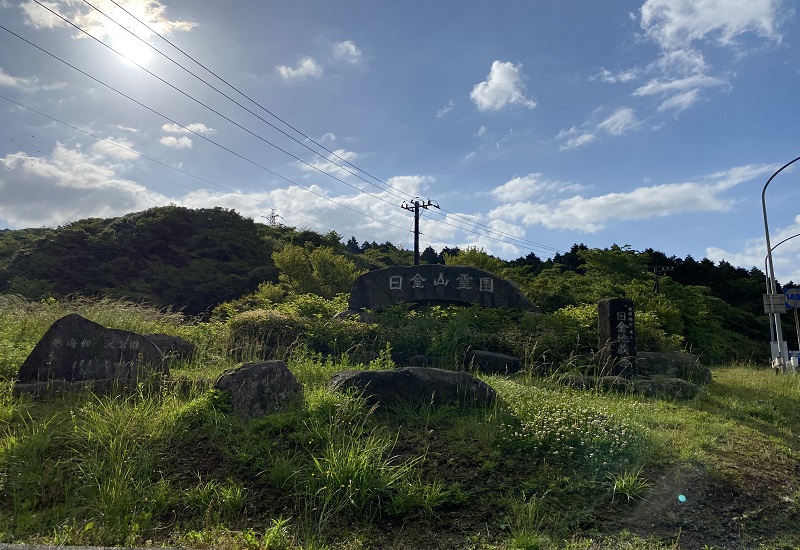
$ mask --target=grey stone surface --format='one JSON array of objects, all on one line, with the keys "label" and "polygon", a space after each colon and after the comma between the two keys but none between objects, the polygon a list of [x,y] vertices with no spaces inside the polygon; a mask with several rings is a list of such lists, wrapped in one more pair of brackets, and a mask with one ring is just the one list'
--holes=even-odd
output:
[{"label": "grey stone surface", "polygon": [[22,384],[58,380],[71,382],[91,380],[115,380],[136,381],[154,374],[168,375],[168,369],[160,349],[147,338],[132,332],[114,329],[108,329],[77,314],[70,314],[56,321],[44,335],[21,366],[17,376],[17,382]]},{"label": "grey stone surface", "polygon": [[522,363],[519,358],[508,355],[495,352],[480,350],[472,350],[467,353],[465,360],[465,366],[468,368],[473,368],[481,372],[489,374],[507,374],[519,372],[522,367]]},{"label": "grey stone surface", "polygon": [[211,388],[213,381],[206,380],[169,380],[161,379],[142,382],[107,379],[87,380],[70,382],[65,380],[54,379],[49,381],[28,383],[16,383],[12,389],[15,395],[25,394],[38,398],[51,398],[62,394],[88,391],[97,394],[109,395],[143,390],[160,393],[164,391],[176,391],[183,395],[189,396],[194,392],[201,392]]},{"label": "grey stone surface", "polygon": [[605,376],[601,377],[589,376],[577,373],[567,373],[556,378],[561,384],[576,389],[587,390],[598,389],[604,391],[612,391],[620,393],[633,392],[649,397],[686,400],[694,398],[699,390],[698,386],[685,380],[660,376],[651,377],[638,377],[632,380],[619,376]]},{"label": "grey stone surface", "polygon": [[143,335],[156,345],[166,357],[173,357],[181,359],[191,359],[196,350],[196,346],[192,343],[180,337],[166,334],[157,333]]},{"label": "grey stone surface", "polygon": [[646,376],[663,376],[671,378],[679,378],[697,384],[704,385],[710,383],[712,379],[712,373],[708,368],[700,364],[699,358],[693,354],[681,352],[639,352],[637,359],[639,374]]},{"label": "grey stone surface", "polygon": [[468,266],[419,265],[421,266],[395,266],[369,272],[359,277],[353,285],[348,306],[350,310],[357,311],[366,309],[381,310],[401,302],[445,302],[481,305],[487,307],[515,308],[530,311],[539,311],[537,307],[521,293],[515,285],[491,272]]},{"label": "grey stone surface", "polygon": [[602,299],[598,304],[598,316],[599,376],[623,376],[629,379],[636,377],[637,373],[637,349],[633,300],[625,298]]},{"label": "grey stone surface", "polygon": [[344,391],[352,389],[362,393],[369,403],[390,406],[406,403],[416,407],[427,404],[442,405],[481,405],[490,403],[496,399],[496,392],[484,382],[463,371],[454,371],[432,368],[407,367],[393,370],[357,371],[352,370],[336,372],[331,378],[328,387],[335,391]]},{"label": "grey stone surface", "polygon": [[233,413],[243,419],[250,419],[285,411],[302,398],[303,388],[296,378],[283,361],[278,360],[259,362],[245,363],[227,371],[218,378],[214,387],[225,392],[230,396]]}]

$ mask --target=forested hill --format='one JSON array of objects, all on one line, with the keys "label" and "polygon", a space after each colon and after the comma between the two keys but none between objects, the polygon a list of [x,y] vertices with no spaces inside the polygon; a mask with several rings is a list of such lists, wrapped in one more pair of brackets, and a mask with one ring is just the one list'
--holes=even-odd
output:
[{"label": "forested hill", "polygon": [[[257,292],[261,283],[271,283],[285,293],[312,293],[329,298],[348,289],[355,277],[364,271],[394,265],[412,265],[412,253],[389,243],[346,241],[335,232],[325,234],[283,226],[261,225],[229,209],[191,209],[170,205],[111,219],[88,218],[54,229],[0,230],[0,293],[14,293],[33,299],[74,294],[126,298],[172,308],[193,315],[208,313],[217,305]],[[430,247],[421,254],[422,262],[471,265],[493,271],[514,281],[545,313],[587,315],[598,299],[610,296],[628,296],[635,300],[644,316],[653,315],[653,325],[672,346],[712,348],[736,355],[760,353],[768,328],[762,309],[764,274],[758,269],[747,270],[705,259],[679,258],[650,249],[639,252],[615,245],[605,249],[590,249],[580,244],[545,261],[532,254],[507,262],[474,249],[446,248],[438,252]],[[654,269],[659,268],[659,293],[654,290]]]}]

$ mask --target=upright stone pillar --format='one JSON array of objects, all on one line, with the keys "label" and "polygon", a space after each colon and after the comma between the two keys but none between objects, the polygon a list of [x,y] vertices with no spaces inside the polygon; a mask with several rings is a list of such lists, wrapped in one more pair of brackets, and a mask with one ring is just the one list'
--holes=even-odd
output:
[{"label": "upright stone pillar", "polygon": [[602,299],[598,304],[598,326],[600,357],[599,374],[603,376],[621,376],[627,378],[633,378],[637,375],[636,358],[637,353],[634,309],[632,300],[624,298]]}]

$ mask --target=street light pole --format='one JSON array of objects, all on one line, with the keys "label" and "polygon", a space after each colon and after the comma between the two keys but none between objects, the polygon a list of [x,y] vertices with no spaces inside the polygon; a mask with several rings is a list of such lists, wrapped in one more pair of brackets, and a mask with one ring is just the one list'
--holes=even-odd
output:
[{"label": "street light pole", "polygon": [[[766,255],[764,260],[765,270],[764,268],[766,289],[768,294],[770,294],[770,278],[767,266],[769,255]],[[800,351],[800,322],[798,319],[798,315],[797,308],[794,308],[795,319],[797,332],[798,344],[798,348]],[[772,252],[782,244],[790,240],[800,236],[800,232],[784,239],[779,242],[770,249]],[[775,333],[775,326],[770,318],[770,335],[771,341],[777,341]]]},{"label": "street light pole", "polygon": [[[768,293],[772,295],[776,294],[776,284],[772,254],[772,250],[769,235],[769,231],[765,197],[766,189],[774,178],[786,168],[796,162],[800,160],[799,156],[784,165],[771,175],[764,186],[761,194],[762,200],[762,207],[764,222],[767,252],[767,257],[769,270]],[[778,313],[770,312],[770,323],[775,325],[775,336],[779,353],[783,339],[782,328],[780,322],[780,318]]]}]

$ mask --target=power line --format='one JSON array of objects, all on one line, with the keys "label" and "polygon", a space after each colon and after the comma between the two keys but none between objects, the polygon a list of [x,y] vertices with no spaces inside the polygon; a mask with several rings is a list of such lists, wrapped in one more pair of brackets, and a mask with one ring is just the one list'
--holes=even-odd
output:
[{"label": "power line", "polygon": [[[144,27],[230,88],[280,122],[319,147],[370,178],[393,190],[411,197],[411,195],[394,187],[340,156],[304,133],[247,95],[168,39],[159,33],[115,1],[110,1]],[[255,113],[173,59],[165,54],[93,5],[86,0],[82,0],[88,5],[154,51],[193,76],[237,105],[244,109],[275,129],[320,157],[319,153]],[[451,224],[447,220],[447,215],[462,223],[470,224],[475,228],[482,228],[490,233],[498,234],[517,242],[530,249],[531,246],[545,251],[562,252],[558,249],[515,236],[492,227],[443,209],[444,218],[439,222],[449,226],[508,244],[513,244],[491,236],[473,231],[464,227]],[[387,191],[337,163],[325,158],[340,168],[366,182],[385,191]],[[139,67],[151,74],[147,69],[134,62]],[[47,9],[38,0],[33,0]],[[403,198],[391,193],[389,193],[397,198]]]},{"label": "power line", "polygon": [[[218,188],[231,194],[250,200],[259,205],[268,207],[274,210],[275,206],[252,196],[230,188],[148,156],[114,141],[97,135],[47,114],[25,105],[4,96],[0,95],[0,99],[7,101],[19,107],[32,112],[98,140],[106,143],[139,157],[184,175]],[[344,229],[283,207],[283,210],[293,215],[332,229],[368,238],[368,236],[348,229]],[[37,139],[34,135],[30,137]],[[13,138],[8,138],[14,142]],[[88,166],[86,163],[80,163]]]},{"label": "power line", "polygon": [[[304,138],[331,155],[386,187],[411,198],[410,194],[396,188],[356,166],[346,159],[329,149],[283,119],[240,90],[208,67],[130,12],[114,0],[109,0],[115,5],[155,35],[234,91],[271,116]],[[94,6],[86,0],[82,1],[116,24],[121,28],[152,49],[210,87],[288,137],[307,148],[319,156],[318,153],[287,133],[251,111],[209,83],[174,60]],[[357,174],[351,172],[341,165],[333,163],[369,184],[375,185]]]},{"label": "power line", "polygon": [[142,103],[130,96],[93,76],[21,36],[0,24],[0,28],[6,31],[46,54],[61,62],[101,85],[109,89],[190,133],[255,166],[291,184],[301,188],[327,201],[365,217],[386,225],[405,231],[402,227],[369,215],[351,207],[342,204],[310,188],[297,183],[288,178],[277,173],[217,142],[183,125],[171,118]]},{"label": "power line", "polygon": [[[2,28],[8,32],[81,73],[104,86],[145,108],[200,138],[205,140],[242,159],[292,184],[302,188],[337,205],[369,218],[399,229],[403,229],[398,226],[373,217],[350,207],[341,204],[309,188],[296,183],[259,164],[195,131],[150,108],[138,101],[83,71],[71,64],[27,40],[7,28],[0,26]],[[137,63],[130,61],[146,72],[163,83],[167,85],[233,124],[282,152],[317,171],[356,190],[357,191],[392,205],[390,201],[362,190],[335,176],[309,163],[276,145],[241,125],[180,89]],[[466,232],[471,233],[494,240],[517,246],[521,244],[523,248],[537,248],[558,251],[557,249],[514,236],[484,225],[469,219],[465,219],[458,215],[450,213],[455,219],[465,223],[472,224],[473,227],[484,227],[486,232],[475,231],[469,228],[449,223],[446,216],[444,220],[439,222]],[[127,59],[124,55],[101,41],[59,14],[35,0],[42,7],[93,39],[97,42],[118,55]],[[165,57],[208,85],[213,89],[249,112],[255,116],[257,115],[199,77],[147,43],[148,42],[142,41],[161,55]],[[329,152],[329,150],[290,125],[281,119],[277,117],[276,118],[319,146]],[[259,118],[288,137],[299,143],[299,141],[292,137],[259,116]],[[517,242],[511,242],[491,236],[491,233],[500,234],[511,240]],[[351,171],[347,170],[334,162],[333,164],[345,170],[349,173],[353,174]],[[306,144],[300,144],[316,154],[320,154],[304,145]],[[178,48],[183,53],[196,62],[196,60]],[[115,22],[115,24],[122,26],[106,15],[102,14],[106,17]],[[393,189],[388,183],[382,182],[387,187]],[[142,39],[132,33],[138,40]],[[267,111],[273,116],[275,116],[272,112]],[[227,82],[221,79],[224,82],[230,86]],[[127,12],[124,8],[120,8]],[[130,33],[128,29],[125,30]]]},{"label": "power line", "polygon": [[[225,120],[263,142],[301,163],[343,184],[389,204],[394,205],[391,201],[364,191],[353,185],[327,172],[284,149],[235,121],[171,83],[134,61],[129,59],[122,53],[91,34],[62,15],[43,4],[38,0],[33,1],[68,24],[94,40],[99,44],[132,63],[156,79]],[[221,92],[212,86],[216,91]],[[309,148],[312,152],[317,153]],[[252,114],[257,115],[248,110]]]}]

